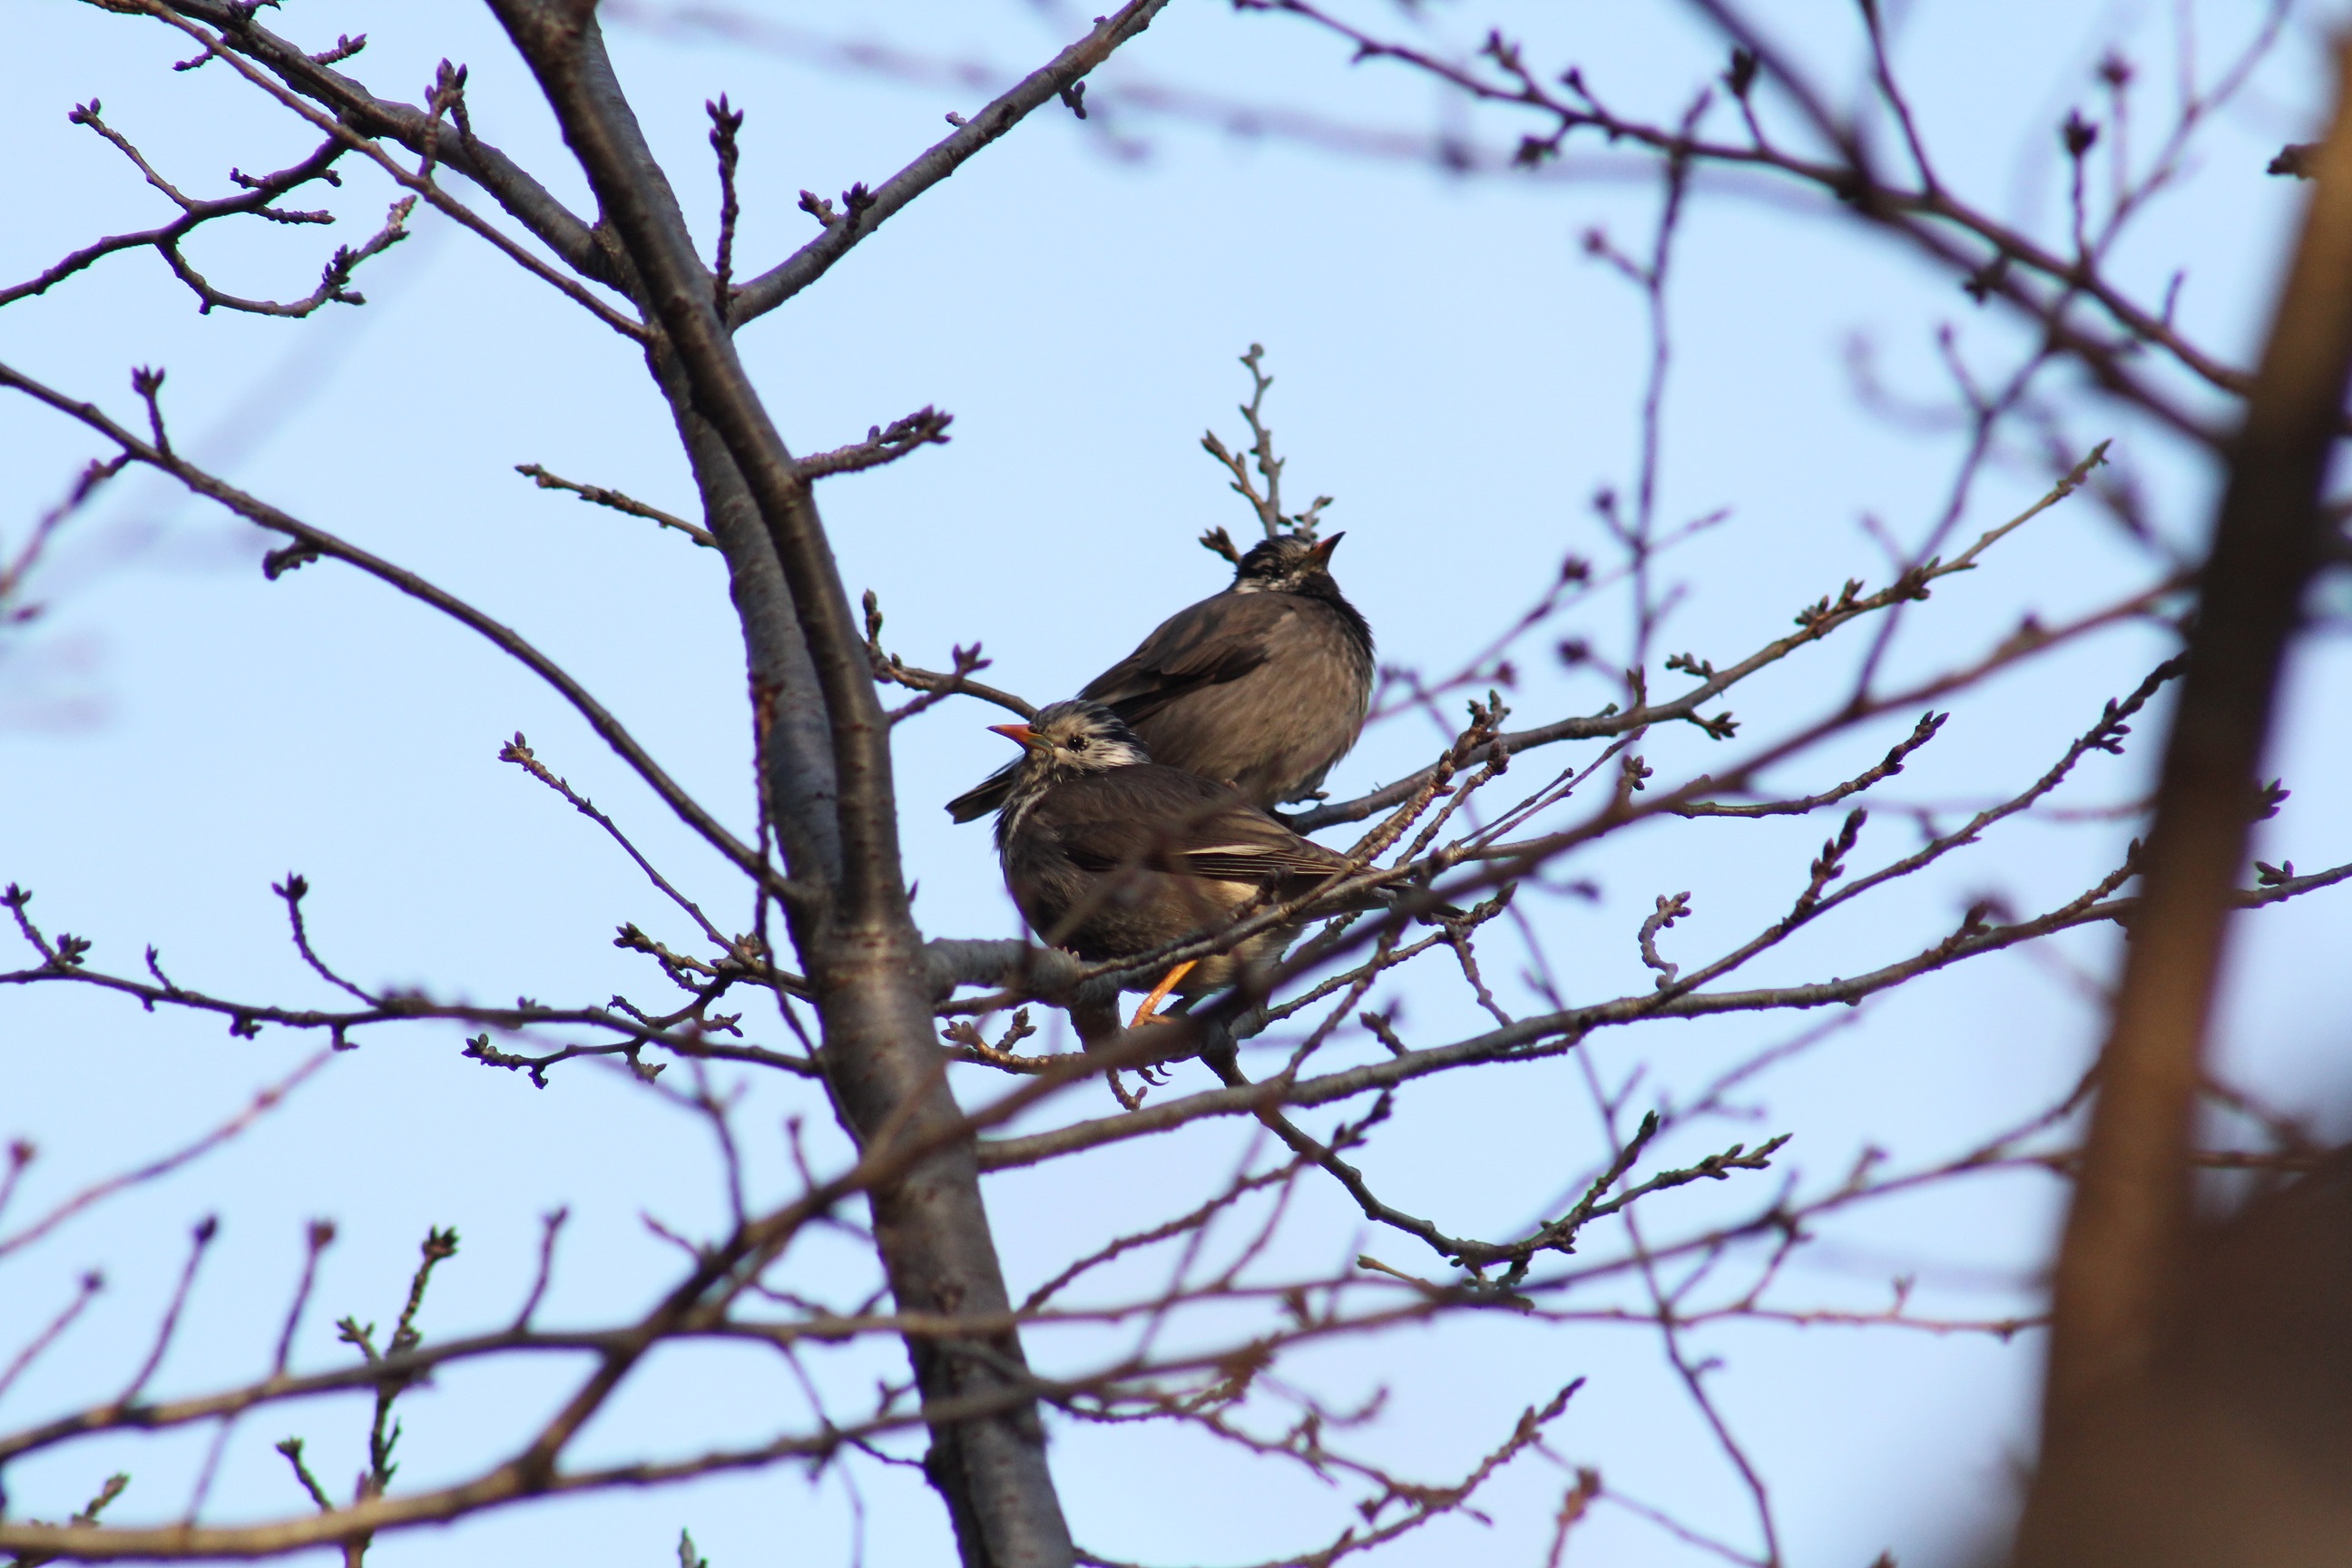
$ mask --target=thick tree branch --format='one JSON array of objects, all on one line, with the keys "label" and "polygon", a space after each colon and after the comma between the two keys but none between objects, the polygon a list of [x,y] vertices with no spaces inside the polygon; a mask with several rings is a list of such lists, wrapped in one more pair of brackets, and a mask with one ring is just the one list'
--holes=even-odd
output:
[{"label": "thick tree branch", "polygon": [[2099,1070],[2097,1098],[2056,1270],[2053,1337],[2043,1409],[2043,1480],[2028,1510],[2023,1561],[2081,1561],[2051,1533],[2069,1476],[2069,1457],[2110,1399],[2127,1394],[2150,1373],[2180,1277],[2189,1206],[2192,1116],[2232,897],[2261,799],[2256,774],[2269,734],[2281,671],[2327,525],[2319,500],[2352,370],[2352,43],[2339,43],[2336,115],[2316,161],[2318,175],[2237,437],[2200,590],[2144,859],[2145,883]]},{"label": "thick tree branch", "polygon": [[[838,861],[822,912],[787,906],[824,1027],[823,1064],[850,1130],[883,1149],[913,1141],[926,1151],[903,1177],[873,1193],[877,1241],[901,1308],[985,1314],[1004,1310],[1008,1300],[980,1194],[970,1133],[945,1080],[899,861],[887,734],[866,652],[809,489],[739,361],[675,198],[613,76],[591,6],[567,0],[492,0],[492,6],[543,88],[677,360],[697,415],[709,422],[756,503],[790,592],[822,700],[831,748]],[[929,1472],[949,1507],[967,1564],[1060,1567],[1072,1552],[1032,1407],[1020,1396],[990,1419],[935,1425]],[[1019,1384],[1020,1342],[1010,1332],[977,1338],[969,1350],[911,1339],[908,1346],[927,1400],[944,1403]]]}]

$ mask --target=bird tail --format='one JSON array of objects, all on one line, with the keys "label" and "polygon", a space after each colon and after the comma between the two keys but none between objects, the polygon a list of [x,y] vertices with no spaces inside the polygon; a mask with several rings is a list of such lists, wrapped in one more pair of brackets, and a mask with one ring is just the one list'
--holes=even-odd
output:
[{"label": "bird tail", "polygon": [[1014,775],[1019,766],[1018,761],[1001,768],[979,784],[948,803],[946,807],[953,821],[959,824],[967,823],[998,810],[1011,793]]}]

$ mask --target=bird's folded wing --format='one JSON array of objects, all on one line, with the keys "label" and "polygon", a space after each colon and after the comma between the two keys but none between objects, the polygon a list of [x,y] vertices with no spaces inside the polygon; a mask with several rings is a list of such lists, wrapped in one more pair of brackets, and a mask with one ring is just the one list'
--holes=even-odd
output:
[{"label": "bird's folded wing", "polygon": [[1201,602],[1175,615],[1150,634],[1134,652],[1089,683],[1080,695],[1115,706],[1130,723],[1189,691],[1240,679],[1268,660],[1276,630],[1296,612],[1279,595],[1227,595]]},{"label": "bird's folded wing", "polygon": [[1299,844],[1226,843],[1186,847],[1176,855],[1176,867],[1187,874],[1219,880],[1245,881],[1262,885],[1275,881],[1319,880],[1349,869],[1345,859],[1302,840]]},{"label": "bird's folded wing", "polygon": [[1055,799],[1053,828],[1063,850],[1083,868],[1097,870],[1129,865],[1211,879],[1265,885],[1303,878],[1322,879],[1349,868],[1346,858],[1295,834],[1224,786],[1171,769],[1150,766],[1110,772],[1064,788]]},{"label": "bird's folded wing", "polygon": [[1175,861],[1190,875],[1260,883],[1325,878],[1349,869],[1346,858],[1294,833],[1246,802],[1235,801],[1205,819],[1196,819],[1175,850]]}]

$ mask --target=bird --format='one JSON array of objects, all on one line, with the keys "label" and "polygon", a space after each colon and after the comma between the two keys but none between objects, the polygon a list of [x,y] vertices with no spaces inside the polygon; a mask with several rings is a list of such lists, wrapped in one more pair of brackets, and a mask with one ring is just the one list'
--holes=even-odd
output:
[{"label": "bird", "polygon": [[[1104,704],[1135,733],[1156,763],[1229,784],[1251,805],[1265,809],[1314,795],[1330,769],[1353,747],[1368,715],[1374,669],[1372,636],[1367,621],[1341,594],[1328,570],[1332,552],[1345,534],[1334,533],[1318,543],[1297,534],[1268,538],[1238,557],[1233,584],[1164,620],[1133,652],[1084,687],[1079,698]],[[954,821],[965,824],[999,808],[1012,787],[1018,763],[1004,767],[947,805]]]},{"label": "bird", "polygon": [[[1295,833],[1226,783],[1155,761],[1138,733],[1107,703],[1082,699],[1047,704],[1029,722],[988,727],[1024,746],[998,812],[995,838],[1006,883],[1026,922],[1042,939],[1091,963],[1129,959],[1213,931],[1252,904],[1287,903],[1363,867]],[[1173,964],[1139,1008],[1131,1027],[1156,1021],[1158,1005],[1173,990],[1189,999],[1234,984],[1246,970],[1272,963],[1294,931],[1278,926],[1252,934],[1227,952]],[[1393,889],[1360,889],[1338,908],[1359,910],[1393,902]]]}]

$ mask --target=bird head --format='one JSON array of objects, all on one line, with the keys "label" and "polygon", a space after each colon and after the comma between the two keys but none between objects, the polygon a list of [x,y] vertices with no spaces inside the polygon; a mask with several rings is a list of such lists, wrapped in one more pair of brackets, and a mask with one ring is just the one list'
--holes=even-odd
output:
[{"label": "bird head", "polygon": [[1042,707],[1029,723],[990,726],[991,730],[1024,746],[1026,754],[1022,767],[1024,773],[1066,774],[1098,772],[1148,763],[1150,756],[1139,739],[1109,707],[1092,701],[1073,699]]},{"label": "bird head", "polygon": [[1260,542],[1244,553],[1238,563],[1233,591],[1237,593],[1271,592],[1298,594],[1318,587],[1333,588],[1328,571],[1329,557],[1345,533],[1334,533],[1317,542],[1293,535],[1284,535]]}]

